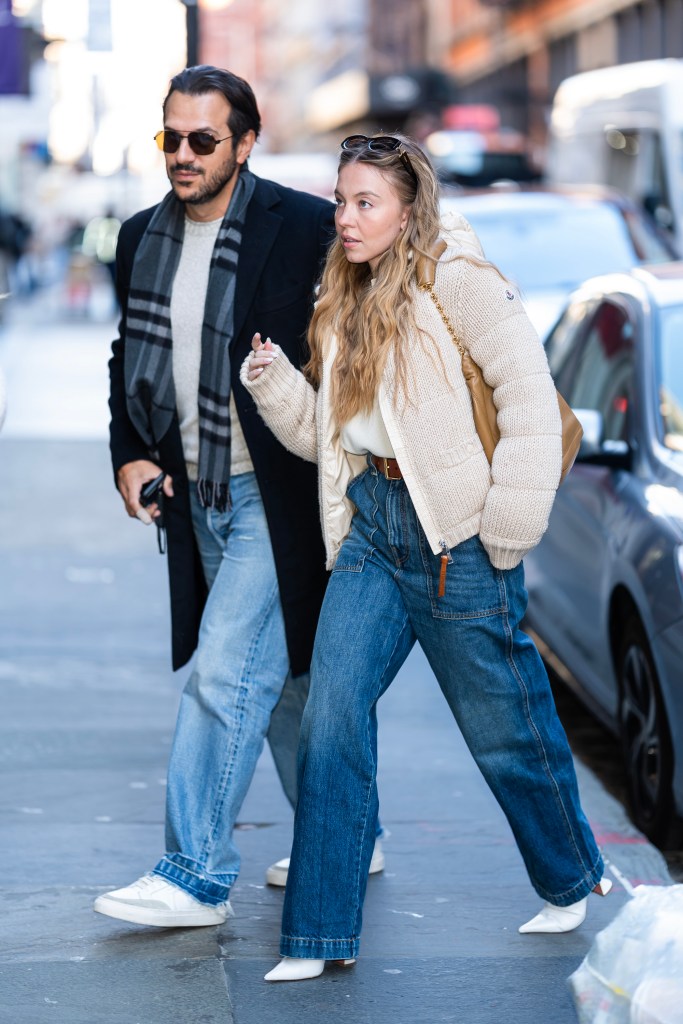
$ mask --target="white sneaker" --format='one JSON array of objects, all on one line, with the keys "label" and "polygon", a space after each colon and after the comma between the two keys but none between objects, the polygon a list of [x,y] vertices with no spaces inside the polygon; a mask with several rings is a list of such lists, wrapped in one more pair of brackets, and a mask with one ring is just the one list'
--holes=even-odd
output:
[{"label": "white sneaker", "polygon": [[[287,883],[288,872],[290,863],[290,858],[285,858],[270,866],[266,872],[266,883],[273,886],[285,887]],[[380,840],[376,839],[372,857],[369,869],[369,874],[379,873],[384,870],[385,864],[385,859]]]},{"label": "white sneaker", "polygon": [[235,916],[228,901],[215,906],[202,903],[179,887],[156,875],[147,874],[128,886],[103,894],[95,900],[94,911],[121,920],[138,924],[162,927],[194,927],[216,925],[224,922],[228,916]]}]

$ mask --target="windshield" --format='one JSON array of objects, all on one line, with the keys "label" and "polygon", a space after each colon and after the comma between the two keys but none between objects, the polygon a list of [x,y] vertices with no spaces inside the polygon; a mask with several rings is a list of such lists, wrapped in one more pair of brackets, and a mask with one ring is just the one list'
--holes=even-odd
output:
[{"label": "windshield", "polygon": [[[639,261],[623,218],[616,208],[593,203],[575,204],[561,209],[487,210],[470,209],[465,202],[459,208],[479,237],[487,258],[494,263],[527,294],[534,290],[569,291],[589,277],[630,269]],[[662,246],[662,258],[668,258]]]},{"label": "windshield", "polygon": [[679,452],[683,452],[683,306],[664,308],[661,312],[658,354],[657,352],[659,405],[662,425],[662,440],[666,447]]}]

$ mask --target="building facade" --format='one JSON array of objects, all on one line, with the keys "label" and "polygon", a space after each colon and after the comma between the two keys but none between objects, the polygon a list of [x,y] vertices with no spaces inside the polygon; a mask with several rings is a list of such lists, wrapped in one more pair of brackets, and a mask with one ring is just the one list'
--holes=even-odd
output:
[{"label": "building facade", "polygon": [[541,148],[545,142],[549,109],[559,82],[573,73],[630,62],[667,57],[683,57],[683,0],[445,0],[430,0],[429,60],[449,71],[457,81],[461,102],[491,103],[501,110],[502,122],[525,133]]}]

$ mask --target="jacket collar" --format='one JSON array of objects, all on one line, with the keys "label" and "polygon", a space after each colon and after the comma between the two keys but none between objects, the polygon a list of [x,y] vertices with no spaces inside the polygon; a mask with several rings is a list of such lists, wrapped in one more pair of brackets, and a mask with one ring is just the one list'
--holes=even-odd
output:
[{"label": "jacket collar", "polygon": [[259,178],[255,176],[255,189],[246,214],[237,268],[235,300],[233,337],[237,338],[242,329],[247,312],[251,305],[266,262],[283,223],[283,218],[277,211],[277,207],[282,201],[280,192],[273,183]]}]

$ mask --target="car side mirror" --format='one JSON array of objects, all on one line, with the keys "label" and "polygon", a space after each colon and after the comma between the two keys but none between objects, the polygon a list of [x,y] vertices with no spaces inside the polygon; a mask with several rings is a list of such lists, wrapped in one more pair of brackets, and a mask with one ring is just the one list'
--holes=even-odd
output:
[{"label": "car side mirror", "polygon": [[583,436],[576,462],[580,464],[598,465],[606,468],[630,470],[632,465],[632,452],[628,442],[621,440],[603,440],[604,428],[604,420],[602,415],[599,411],[590,409],[573,409],[574,413],[579,420],[583,429]]},{"label": "car side mirror", "polygon": [[596,410],[588,409],[573,409],[574,413],[581,424],[583,431],[583,435],[579,452],[579,456],[596,452],[599,450],[603,433],[603,417],[601,413]]}]

